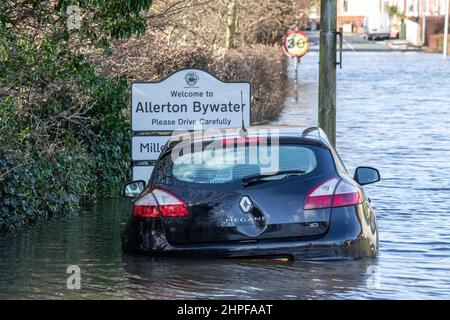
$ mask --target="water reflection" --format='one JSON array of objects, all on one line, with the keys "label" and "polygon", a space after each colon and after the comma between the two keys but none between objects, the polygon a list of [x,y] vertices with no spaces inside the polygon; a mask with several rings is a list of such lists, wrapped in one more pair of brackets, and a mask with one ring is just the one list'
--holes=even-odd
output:
[{"label": "water reflection", "polygon": [[234,261],[224,260],[210,261],[188,260],[180,263],[174,259],[150,259],[143,257],[139,258],[124,256],[122,261],[125,271],[136,278],[132,281],[135,286],[143,289],[138,291],[141,298],[163,297],[168,298],[226,298],[249,299],[269,299],[278,298],[289,299],[337,296],[348,293],[360,287],[374,287],[377,283],[377,259],[368,259],[355,262],[301,262],[292,262]]}]

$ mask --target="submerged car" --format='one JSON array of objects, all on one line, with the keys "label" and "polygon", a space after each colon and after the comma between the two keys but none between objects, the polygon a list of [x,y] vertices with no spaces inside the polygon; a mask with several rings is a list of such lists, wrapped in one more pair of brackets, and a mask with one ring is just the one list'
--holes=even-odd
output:
[{"label": "submerged car", "polygon": [[[219,258],[286,258],[291,260],[354,259],[377,256],[379,248],[377,221],[369,200],[361,186],[380,181],[379,171],[369,167],[358,167],[353,178],[349,175],[342,161],[323,131],[318,128],[300,129],[264,127],[256,129],[250,129],[243,134],[241,129],[229,130],[225,136],[187,133],[183,136],[172,137],[164,147],[148,182],[134,181],[127,184],[124,189],[124,195],[134,198],[132,209],[123,234],[122,247],[125,252],[164,256]],[[193,161],[207,154],[207,160]],[[270,162],[271,168],[264,167]]]}]

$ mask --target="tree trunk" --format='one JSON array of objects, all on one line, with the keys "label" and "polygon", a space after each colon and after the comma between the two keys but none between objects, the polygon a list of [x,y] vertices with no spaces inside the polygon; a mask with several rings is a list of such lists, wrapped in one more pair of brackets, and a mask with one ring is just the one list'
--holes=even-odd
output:
[{"label": "tree trunk", "polygon": [[225,45],[227,49],[232,48],[235,46],[236,29],[237,23],[237,0],[229,0],[227,4],[226,23],[226,38]]}]

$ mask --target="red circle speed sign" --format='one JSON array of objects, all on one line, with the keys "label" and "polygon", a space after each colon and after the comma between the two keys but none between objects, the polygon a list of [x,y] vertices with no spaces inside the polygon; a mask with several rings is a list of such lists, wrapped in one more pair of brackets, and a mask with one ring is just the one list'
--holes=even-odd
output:
[{"label": "red circle speed sign", "polygon": [[287,55],[295,58],[304,56],[308,51],[310,47],[309,40],[305,33],[300,31],[289,31],[285,36],[283,42],[283,50]]}]

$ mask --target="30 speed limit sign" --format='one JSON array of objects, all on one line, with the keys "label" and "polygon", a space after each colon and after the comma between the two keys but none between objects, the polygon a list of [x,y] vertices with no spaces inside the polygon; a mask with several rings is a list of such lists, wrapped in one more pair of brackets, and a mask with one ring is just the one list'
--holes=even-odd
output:
[{"label": "30 speed limit sign", "polygon": [[286,54],[291,57],[299,58],[305,55],[308,51],[310,47],[309,40],[307,36],[304,32],[298,31],[289,31],[285,36],[283,42],[283,49]]}]

